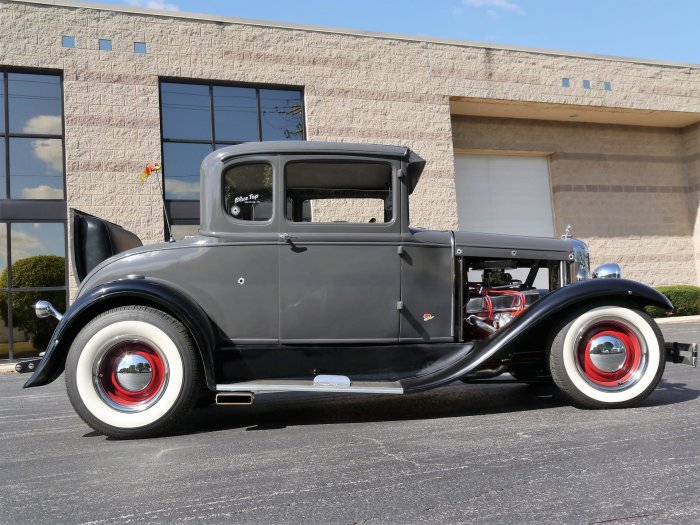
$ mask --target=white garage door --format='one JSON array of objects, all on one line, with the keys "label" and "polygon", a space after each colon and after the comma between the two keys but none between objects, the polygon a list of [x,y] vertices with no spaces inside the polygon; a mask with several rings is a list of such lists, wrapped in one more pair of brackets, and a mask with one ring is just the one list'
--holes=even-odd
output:
[{"label": "white garage door", "polygon": [[547,157],[490,156],[455,154],[455,171],[459,226],[460,230],[491,233],[500,233],[552,237],[554,233],[550,182]]}]

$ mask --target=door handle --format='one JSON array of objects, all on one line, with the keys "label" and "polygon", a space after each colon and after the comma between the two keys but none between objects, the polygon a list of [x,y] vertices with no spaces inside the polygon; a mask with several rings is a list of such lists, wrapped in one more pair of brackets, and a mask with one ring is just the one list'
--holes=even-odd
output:
[{"label": "door handle", "polygon": [[293,236],[287,233],[284,233],[279,235],[280,240],[293,244],[293,242],[298,238],[295,236]]}]

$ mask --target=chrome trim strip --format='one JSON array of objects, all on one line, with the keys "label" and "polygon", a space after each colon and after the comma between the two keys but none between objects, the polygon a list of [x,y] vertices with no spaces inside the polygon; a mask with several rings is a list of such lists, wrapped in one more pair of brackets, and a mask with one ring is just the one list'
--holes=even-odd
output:
[{"label": "chrome trim strip", "polygon": [[291,392],[356,393],[361,394],[365,393],[378,394],[403,394],[403,388],[398,382],[384,383],[377,383],[377,386],[372,386],[371,382],[364,382],[346,387],[341,386],[317,385],[315,387],[311,381],[281,381],[277,382],[250,382],[227,384],[216,384],[216,391],[227,392]]}]

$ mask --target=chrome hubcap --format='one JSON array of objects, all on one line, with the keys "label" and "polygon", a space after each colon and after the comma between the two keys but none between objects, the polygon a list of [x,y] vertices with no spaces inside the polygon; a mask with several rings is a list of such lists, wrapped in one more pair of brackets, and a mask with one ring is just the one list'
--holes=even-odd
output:
[{"label": "chrome hubcap", "polygon": [[119,411],[126,412],[136,412],[145,410],[154,405],[160,398],[168,385],[169,373],[167,362],[158,348],[148,341],[129,338],[113,341],[111,345],[106,345],[93,365],[93,381],[98,394],[106,404]]},{"label": "chrome hubcap", "polygon": [[618,371],[624,366],[627,356],[627,348],[622,340],[610,335],[602,335],[591,340],[589,350],[590,360],[595,367],[604,372],[610,373]]},{"label": "chrome hubcap", "polygon": [[116,379],[119,385],[126,390],[132,392],[138,392],[146,388],[150,383],[153,375],[153,371],[150,363],[143,355],[135,354],[125,354],[117,361],[115,369],[116,373]]},{"label": "chrome hubcap", "polygon": [[648,366],[648,351],[646,341],[636,326],[625,319],[615,316],[602,316],[593,319],[581,327],[577,337],[575,351],[578,371],[583,379],[596,389],[602,391],[617,391],[630,388],[642,378]]}]

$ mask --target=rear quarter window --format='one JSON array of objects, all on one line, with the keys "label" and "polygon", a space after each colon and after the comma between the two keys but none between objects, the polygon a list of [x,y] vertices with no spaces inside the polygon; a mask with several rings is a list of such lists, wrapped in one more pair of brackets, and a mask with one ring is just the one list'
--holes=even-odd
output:
[{"label": "rear quarter window", "polygon": [[227,214],[237,220],[245,221],[266,222],[272,219],[273,211],[273,169],[271,165],[266,163],[251,163],[253,164],[235,165],[224,172],[223,179],[224,206]]}]

